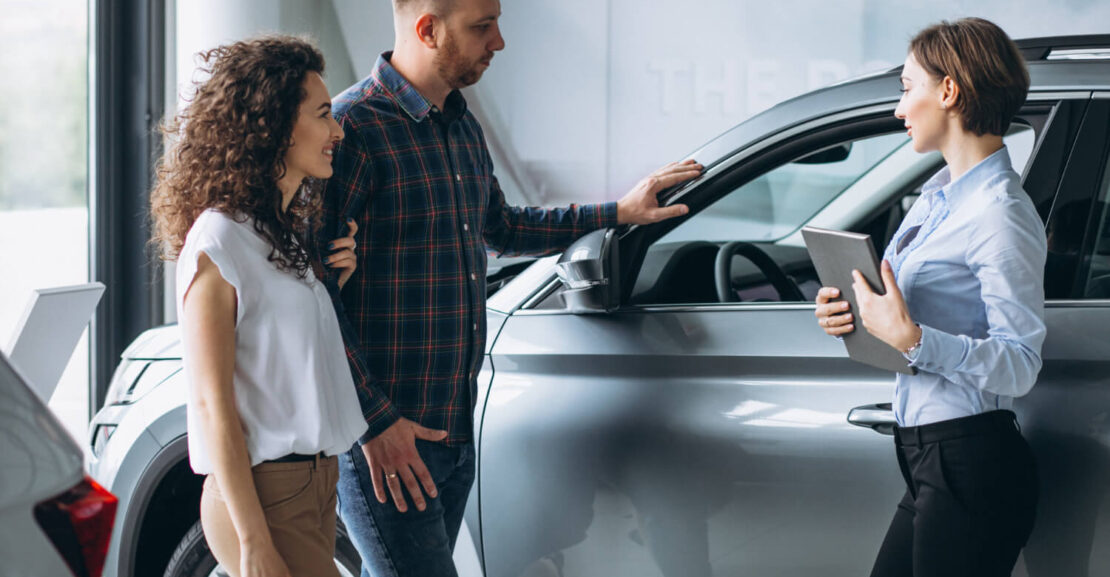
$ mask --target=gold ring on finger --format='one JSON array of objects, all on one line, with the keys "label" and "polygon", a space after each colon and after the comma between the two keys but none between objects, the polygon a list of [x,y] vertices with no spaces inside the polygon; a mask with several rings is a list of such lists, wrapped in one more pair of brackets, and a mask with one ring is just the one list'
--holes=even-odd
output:
[{"label": "gold ring on finger", "polygon": [[398,477],[397,473],[389,473],[385,475],[387,479],[395,479]]}]

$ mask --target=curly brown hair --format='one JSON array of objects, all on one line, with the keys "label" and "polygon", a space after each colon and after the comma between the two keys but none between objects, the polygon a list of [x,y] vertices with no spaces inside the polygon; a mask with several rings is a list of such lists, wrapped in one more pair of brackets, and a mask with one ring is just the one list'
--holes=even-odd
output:
[{"label": "curly brown hair", "polygon": [[156,183],[150,197],[154,238],[164,260],[176,260],[189,230],[203,211],[214,208],[242,222],[252,218],[254,229],[273,247],[269,259],[282,271],[293,271],[302,279],[314,264],[315,252],[309,253],[307,237],[320,227],[321,180],[307,178],[285,212],[277,182],[287,173],[284,158],[289,148],[300,105],[307,96],[303,84],[309,72],[324,73],[324,58],[310,40],[293,36],[275,35],[232,43],[199,54],[207,80],[195,83],[196,93],[185,110],[161,126],[162,133],[173,142],[159,164]]}]

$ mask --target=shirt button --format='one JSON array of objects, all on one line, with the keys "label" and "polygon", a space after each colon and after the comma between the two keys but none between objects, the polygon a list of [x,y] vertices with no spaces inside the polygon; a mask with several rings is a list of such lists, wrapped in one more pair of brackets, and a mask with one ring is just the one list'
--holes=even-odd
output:
[{"label": "shirt button", "polygon": [[468,231],[469,229],[469,225],[466,223],[463,224],[463,229],[464,231]]},{"label": "shirt button", "polygon": [[478,330],[478,325],[479,324],[475,323],[473,325],[473,330],[476,331]]},{"label": "shirt button", "polygon": [[471,273],[470,276],[471,280],[476,281],[477,279],[477,277],[476,273]]},{"label": "shirt button", "polygon": [[461,182],[461,174],[457,173],[456,172],[455,179],[456,177],[456,181]]}]

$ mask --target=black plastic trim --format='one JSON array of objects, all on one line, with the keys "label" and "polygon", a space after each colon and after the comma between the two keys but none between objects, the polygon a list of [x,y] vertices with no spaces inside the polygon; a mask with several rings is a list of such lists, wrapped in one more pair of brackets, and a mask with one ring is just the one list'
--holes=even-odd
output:
[{"label": "black plastic trim", "polygon": [[1044,60],[1054,50],[1092,48],[1110,48],[1110,35],[1075,35],[1069,36],[1042,37],[1017,40],[1016,43],[1027,61]]},{"label": "black plastic trim", "polygon": [[166,21],[164,0],[95,0],[91,21],[92,78],[90,116],[90,237],[92,278],[108,287],[94,317],[91,331],[90,394],[90,418],[102,406],[113,370],[126,346],[144,330],[163,323],[162,264],[147,251],[149,236],[148,199],[155,160],[161,152],[161,139],[156,130],[164,111]]}]

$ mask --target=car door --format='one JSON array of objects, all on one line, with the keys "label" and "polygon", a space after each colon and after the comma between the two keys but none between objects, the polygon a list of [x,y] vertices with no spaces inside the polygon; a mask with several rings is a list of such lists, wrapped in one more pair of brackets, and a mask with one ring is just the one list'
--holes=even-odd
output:
[{"label": "car door", "polygon": [[[812,299],[818,284],[795,232],[806,221],[868,231],[883,245],[907,207],[901,201],[938,167],[940,160],[909,153],[891,103],[812,122],[802,135],[735,164],[685,195],[692,215],[678,226],[642,227],[620,239],[622,298],[620,308],[608,314],[570,315],[555,282],[505,322],[490,356],[495,375],[483,415],[480,468],[485,568],[490,577],[529,575],[592,576],[599,575],[742,575],[853,576],[867,573],[904,486],[895,463],[891,438],[847,422],[851,409],[890,401],[892,376],[848,359],[841,343],[825,335],[814,322]],[[733,258],[728,276],[735,302],[721,303],[716,292],[715,258],[724,234],[739,226],[748,232],[740,239],[771,258],[803,296],[785,297],[764,269],[742,257]],[[772,218],[737,224],[727,219],[740,206],[744,215],[762,213]],[[881,409],[856,415],[861,424],[886,425]]]},{"label": "car door", "polygon": [[1095,94],[1080,116],[1076,138],[1059,183],[1059,191],[1048,218],[1049,255],[1046,270],[1046,321],[1048,332],[1043,351],[1044,364],[1033,392],[1014,403],[1025,434],[1034,450],[1041,475],[1041,490],[1036,526],[1024,553],[1024,563],[1014,574],[1036,577],[1084,577],[1110,574],[1110,500],[1106,499],[1110,483],[1110,202],[1110,171],[1106,169],[1110,156],[1110,93]]}]

